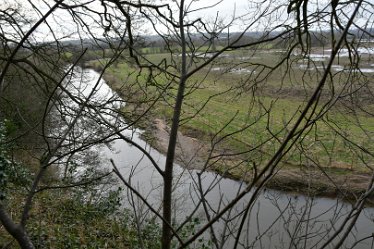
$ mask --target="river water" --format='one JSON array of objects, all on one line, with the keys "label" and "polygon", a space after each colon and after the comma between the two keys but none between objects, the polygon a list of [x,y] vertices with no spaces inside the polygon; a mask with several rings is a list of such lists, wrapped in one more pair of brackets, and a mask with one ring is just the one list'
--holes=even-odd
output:
[{"label": "river water", "polygon": [[[292,194],[271,190],[264,190],[251,208],[250,214],[245,221],[238,248],[320,248],[337,229],[351,209],[351,205],[336,199],[324,198],[310,198],[302,195]],[[207,219],[206,213],[212,217],[236,196],[246,185],[241,182],[225,178],[211,172],[205,172],[201,174],[201,188],[199,188],[198,177],[200,172],[196,170],[187,170],[176,164],[173,196],[174,202],[174,220],[176,224],[183,222],[192,213],[195,220],[185,234],[191,234],[205,223]],[[98,147],[101,160],[109,166],[109,159],[112,159],[120,170],[125,179],[129,180],[132,186],[138,190],[156,210],[160,210],[160,206],[162,194],[162,179],[149,160],[135,147],[120,139],[115,140]],[[73,77],[72,84],[79,94],[86,97],[91,93],[95,103],[106,111],[101,117],[94,113],[88,116],[96,122],[102,118],[118,126],[126,127],[126,123],[121,119],[110,114],[107,110],[118,107],[121,100],[103,81],[97,82],[99,74],[90,69],[77,69]],[[221,218],[213,228],[220,248],[232,248],[241,219],[242,213],[254,192],[250,192],[229,212]],[[362,249],[373,248],[373,240],[369,239],[355,244],[355,242],[374,233],[374,208],[365,208],[359,217],[354,228],[345,241],[342,248],[358,248]],[[121,133],[147,150],[162,168],[166,158],[140,138],[141,131],[126,129]],[[140,200],[124,190],[124,206],[134,208],[139,218],[150,217],[150,213]],[[108,134],[101,124],[84,130],[97,134]],[[201,191],[206,192],[207,212],[203,209],[201,205],[197,208]],[[195,242],[195,248],[201,248],[204,242]],[[110,107],[100,105],[110,99]],[[204,234],[205,239],[209,239],[210,230]],[[334,248],[333,243],[325,248]],[[207,248],[215,248],[212,244]],[[98,126],[100,131],[95,130]]]}]

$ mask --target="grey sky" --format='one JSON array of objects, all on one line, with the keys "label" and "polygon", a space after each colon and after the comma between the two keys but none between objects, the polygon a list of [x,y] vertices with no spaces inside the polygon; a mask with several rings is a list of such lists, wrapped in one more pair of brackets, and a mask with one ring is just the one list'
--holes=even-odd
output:
[{"label": "grey sky", "polygon": [[[203,20],[211,23],[217,16],[224,24],[228,24],[233,16],[242,18],[236,19],[230,26],[230,31],[242,31],[247,24],[254,20],[256,25],[252,26],[250,30],[258,30],[269,29],[286,20],[287,24],[292,24],[293,20],[293,16],[287,14],[286,10],[289,0],[224,0],[220,1],[204,0],[186,0],[186,7],[192,3],[189,10],[191,11],[187,18],[191,20],[198,18],[202,18]],[[59,38],[66,36],[72,35],[71,38],[77,38],[77,27],[71,17],[66,10],[59,10],[47,20],[50,26]],[[50,0],[1,0],[0,8],[2,3],[6,2],[11,3],[18,2],[28,7],[30,10],[25,9],[26,14],[30,17],[38,18],[34,11],[30,7],[30,2],[39,7],[42,12],[46,12],[49,9],[45,3],[53,5],[54,1]],[[309,11],[313,12],[317,9],[329,6],[329,1],[325,0],[309,0],[310,6]],[[42,25],[39,29],[38,39],[46,40],[51,39],[51,35],[46,25]],[[85,21],[94,32],[103,33],[102,29],[95,30],[94,26],[95,22],[99,17],[97,16],[92,19],[85,17]],[[150,23],[145,23],[135,31],[151,34],[153,33]],[[157,1],[147,1],[153,3],[168,2],[176,8],[177,1],[173,0],[159,0]],[[96,0],[90,7],[99,9],[101,8],[100,1]],[[364,24],[367,20],[365,14],[360,16],[358,23]],[[266,15],[261,17],[259,15],[266,9]],[[219,3],[217,5],[207,9],[200,9],[214,5],[215,3]],[[88,0],[75,0],[78,2],[88,2]],[[157,26],[162,31],[162,25]],[[67,3],[73,0],[66,0]],[[374,2],[374,0],[369,0],[369,2]],[[347,13],[351,10],[347,9]]]}]

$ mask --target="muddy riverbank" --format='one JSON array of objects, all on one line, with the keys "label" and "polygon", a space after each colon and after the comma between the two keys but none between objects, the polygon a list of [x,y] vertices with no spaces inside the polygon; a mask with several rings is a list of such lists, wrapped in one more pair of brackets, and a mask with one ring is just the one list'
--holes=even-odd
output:
[{"label": "muddy riverbank", "polygon": [[[337,197],[347,199],[353,199],[357,197],[365,191],[367,187],[367,183],[370,182],[371,175],[363,173],[355,172],[349,169],[340,169],[347,171],[340,174],[332,174],[328,172],[328,169],[312,168],[304,166],[288,165],[284,164],[267,184],[266,187],[273,189],[316,196]],[[223,169],[222,165],[209,163],[209,144],[196,138],[184,134],[178,131],[178,142],[176,152],[176,160],[180,165],[189,169],[203,170],[205,169],[219,173],[224,176],[232,179],[243,180],[248,183],[252,181],[253,175],[252,171],[246,171],[241,168],[236,167]],[[167,150],[170,128],[163,119],[155,118],[152,124],[146,129],[147,139],[155,149],[164,154]],[[374,196],[372,196],[370,201],[374,201]]]}]

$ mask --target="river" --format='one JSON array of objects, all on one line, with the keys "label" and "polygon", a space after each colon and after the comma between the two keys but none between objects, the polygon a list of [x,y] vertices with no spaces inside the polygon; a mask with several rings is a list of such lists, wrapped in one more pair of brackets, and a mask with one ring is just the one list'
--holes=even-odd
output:
[{"label": "river", "polygon": [[[245,221],[244,228],[240,236],[238,248],[320,248],[336,230],[351,209],[351,205],[337,199],[325,198],[311,198],[301,195],[272,190],[264,190],[251,208],[250,214]],[[104,146],[97,147],[101,160],[110,167],[109,158],[113,160],[127,180],[131,174],[131,185],[139,191],[155,209],[159,209],[162,195],[162,179],[149,160],[135,147],[120,139],[116,139]],[[198,180],[199,170],[187,170],[176,164],[173,196],[174,200],[174,219],[176,224],[180,223],[193,212],[193,217],[198,218],[186,232],[191,234],[206,222],[206,214],[201,205],[196,209],[200,194]],[[203,192],[209,189],[206,198],[209,216],[213,216],[235,197],[239,192],[245,188],[245,183],[225,178],[211,172],[205,172],[201,175]],[[92,87],[96,85],[99,74],[90,69],[77,69],[72,80],[75,89],[83,96],[87,96],[92,92],[95,104],[102,103],[109,99],[117,101],[110,101],[111,107],[100,106],[105,110],[116,108],[121,101],[102,80],[93,91]],[[254,192],[250,192],[229,212],[221,218],[213,228],[221,248],[232,248],[242,214],[242,212]],[[354,227],[341,248],[357,248],[362,249],[373,248],[373,239],[364,240],[354,245],[354,242],[371,235],[374,231],[374,208],[365,208],[359,217]],[[128,129],[121,132],[147,150],[160,166],[164,165],[165,157],[150,146],[140,138],[141,131]],[[124,190],[124,206],[129,207],[135,207],[138,217],[146,217],[151,214],[138,198],[133,198]],[[113,116],[107,112],[100,117],[96,114],[88,115],[96,122],[99,118],[110,120],[109,122],[118,125],[127,126],[124,121]],[[91,127],[85,132],[92,132],[97,135],[104,132],[100,124],[100,131],[96,131]],[[195,248],[202,247],[202,242],[196,242]],[[209,232],[204,233],[205,240],[209,238]],[[325,248],[334,248],[333,243]],[[214,248],[211,244],[207,248]],[[131,200],[135,201],[130,206]]]}]

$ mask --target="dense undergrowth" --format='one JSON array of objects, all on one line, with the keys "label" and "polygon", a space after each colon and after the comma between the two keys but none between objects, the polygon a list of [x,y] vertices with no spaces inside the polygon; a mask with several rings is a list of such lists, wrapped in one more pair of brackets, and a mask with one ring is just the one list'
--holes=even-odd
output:
[{"label": "dense undergrowth", "polygon": [[[26,228],[36,248],[139,248],[140,242],[148,248],[158,248],[159,225],[151,221],[147,222],[141,234],[136,233],[136,223],[131,212],[122,206],[122,200],[123,193],[120,188],[116,190],[106,190],[102,193],[104,187],[114,188],[96,183],[96,185],[89,185],[80,187],[49,190],[42,191],[35,196],[31,213]],[[25,200],[28,189],[32,182],[33,170],[25,162],[27,156],[18,157],[22,161],[10,158],[10,151],[17,158],[17,152],[11,143],[6,143],[11,120],[0,121],[0,180],[1,202],[6,206],[13,217],[20,217],[22,211],[21,207]],[[18,248],[18,244],[8,233],[3,226],[0,226],[0,248]],[[61,181],[56,172],[49,172],[40,185],[58,185]],[[27,153],[31,162],[33,155]]]}]

